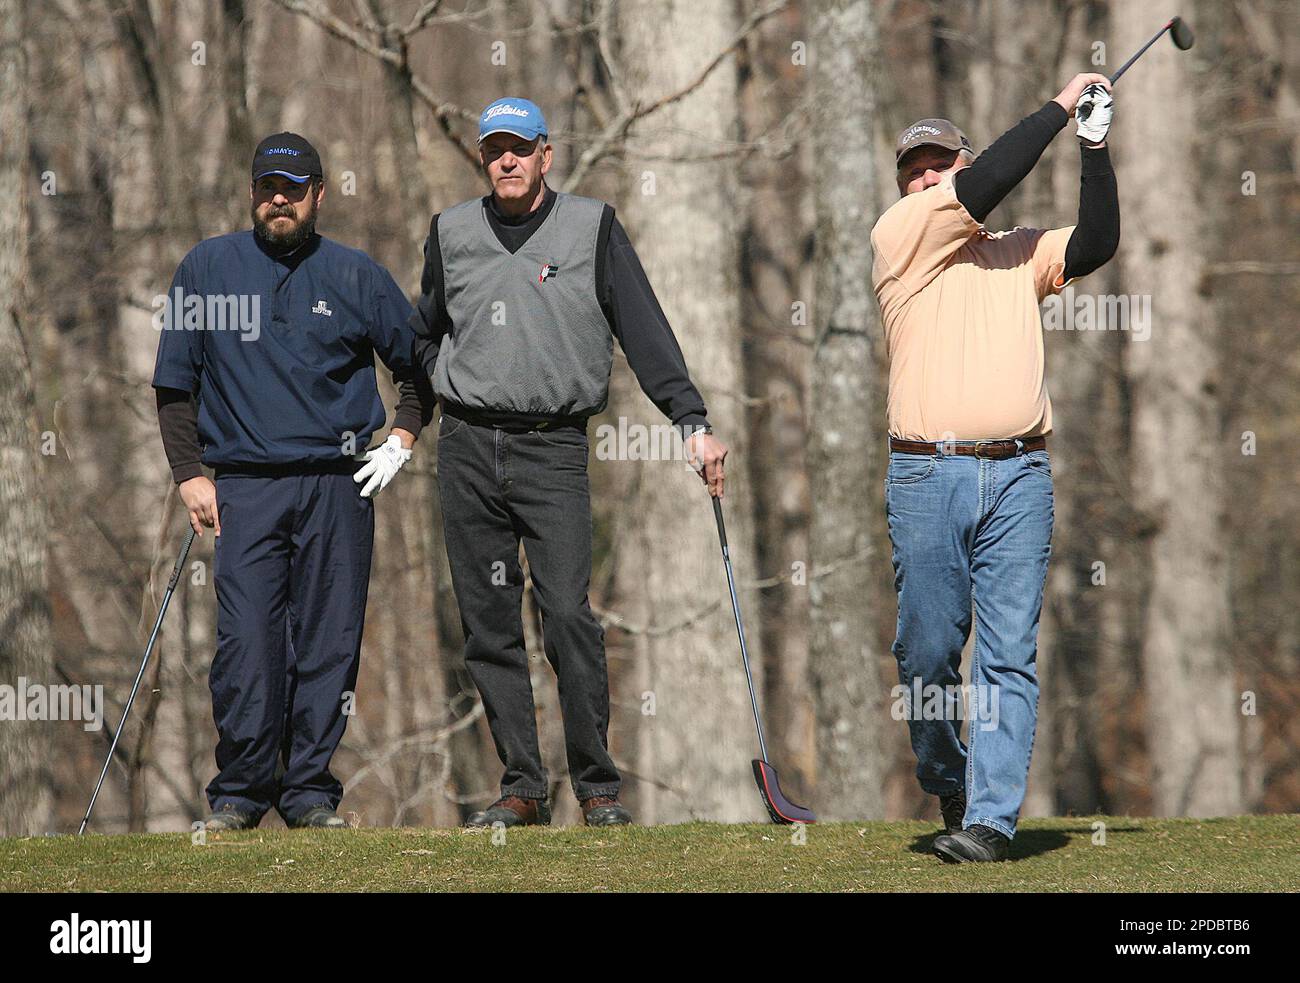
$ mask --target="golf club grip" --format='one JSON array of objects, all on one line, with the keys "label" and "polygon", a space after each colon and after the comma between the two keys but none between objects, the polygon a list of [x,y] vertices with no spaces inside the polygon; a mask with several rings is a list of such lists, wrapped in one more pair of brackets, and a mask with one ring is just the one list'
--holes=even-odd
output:
[{"label": "golf club grip", "polygon": [[728,551],[728,547],[721,505],[720,497],[712,496],[713,507],[721,545],[724,553]]},{"label": "golf club grip", "polygon": [[180,553],[177,559],[167,586],[167,590],[174,590],[178,584],[183,568],[187,556],[195,537],[195,530],[191,527],[181,549]]}]

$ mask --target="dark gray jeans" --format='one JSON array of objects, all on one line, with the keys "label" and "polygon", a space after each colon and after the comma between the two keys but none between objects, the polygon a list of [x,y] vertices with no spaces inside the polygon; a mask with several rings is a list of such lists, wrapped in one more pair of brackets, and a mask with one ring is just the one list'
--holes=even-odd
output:
[{"label": "dark gray jeans", "polygon": [[505,769],[501,784],[502,794],[544,800],[549,785],[540,755],[521,613],[524,578],[518,559],[519,543],[523,543],[542,617],[545,653],[557,676],[571,785],[578,799],[618,794],[621,782],[608,750],[609,697],[603,631],[587,603],[593,541],[587,468],[588,444],[585,428],[570,426],[538,431],[486,426],[444,413],[439,424],[438,475],[448,556],[465,638],[465,660],[482,698],[496,749]]}]

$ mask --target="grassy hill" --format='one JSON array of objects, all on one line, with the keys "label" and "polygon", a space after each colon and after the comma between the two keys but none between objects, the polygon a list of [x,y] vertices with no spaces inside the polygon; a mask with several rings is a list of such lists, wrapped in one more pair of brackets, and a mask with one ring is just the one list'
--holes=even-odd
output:
[{"label": "grassy hill", "polygon": [[[314,831],[265,830],[208,836],[206,845],[192,845],[189,834],[99,835],[0,839],[0,890],[9,891],[554,891],[1272,891],[1300,889],[1300,816],[1270,815],[1209,820],[1085,817],[1025,821],[1014,845],[1012,862],[994,865],[943,865],[929,851],[936,825],[917,821],[826,824],[806,828],[806,843],[795,843],[790,827],[696,824],[602,830],[575,827],[510,831],[496,844],[490,831],[415,828]],[[1105,823],[1105,845],[1094,844],[1096,821]]]}]

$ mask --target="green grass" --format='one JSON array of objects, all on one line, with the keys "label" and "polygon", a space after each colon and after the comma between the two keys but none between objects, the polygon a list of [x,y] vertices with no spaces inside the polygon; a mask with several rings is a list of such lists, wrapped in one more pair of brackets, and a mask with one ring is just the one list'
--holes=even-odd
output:
[{"label": "green grass", "polygon": [[[917,821],[828,824],[808,827],[806,844],[793,843],[790,828],[762,825],[696,824],[599,830],[576,827],[511,831],[495,846],[491,831],[410,828],[333,831],[268,830],[210,835],[205,846],[192,845],[188,834],[16,838],[0,840],[0,890],[9,891],[809,891],[1300,891],[1300,816],[1272,815],[1209,820],[1084,817],[1025,821],[1013,848],[1013,863],[946,866],[928,852],[936,825]],[[1093,845],[1093,822],[1106,823],[1106,845]]]}]

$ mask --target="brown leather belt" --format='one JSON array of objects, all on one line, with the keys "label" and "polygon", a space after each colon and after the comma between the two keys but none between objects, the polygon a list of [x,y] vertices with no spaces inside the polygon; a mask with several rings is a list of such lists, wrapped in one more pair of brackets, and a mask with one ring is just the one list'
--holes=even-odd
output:
[{"label": "brown leather belt", "polygon": [[945,442],[935,443],[900,439],[890,436],[889,441],[890,450],[903,453],[928,455],[951,454],[998,460],[1014,457],[1021,453],[1046,449],[1046,437],[1038,436],[1018,439],[984,440],[971,443]]}]

